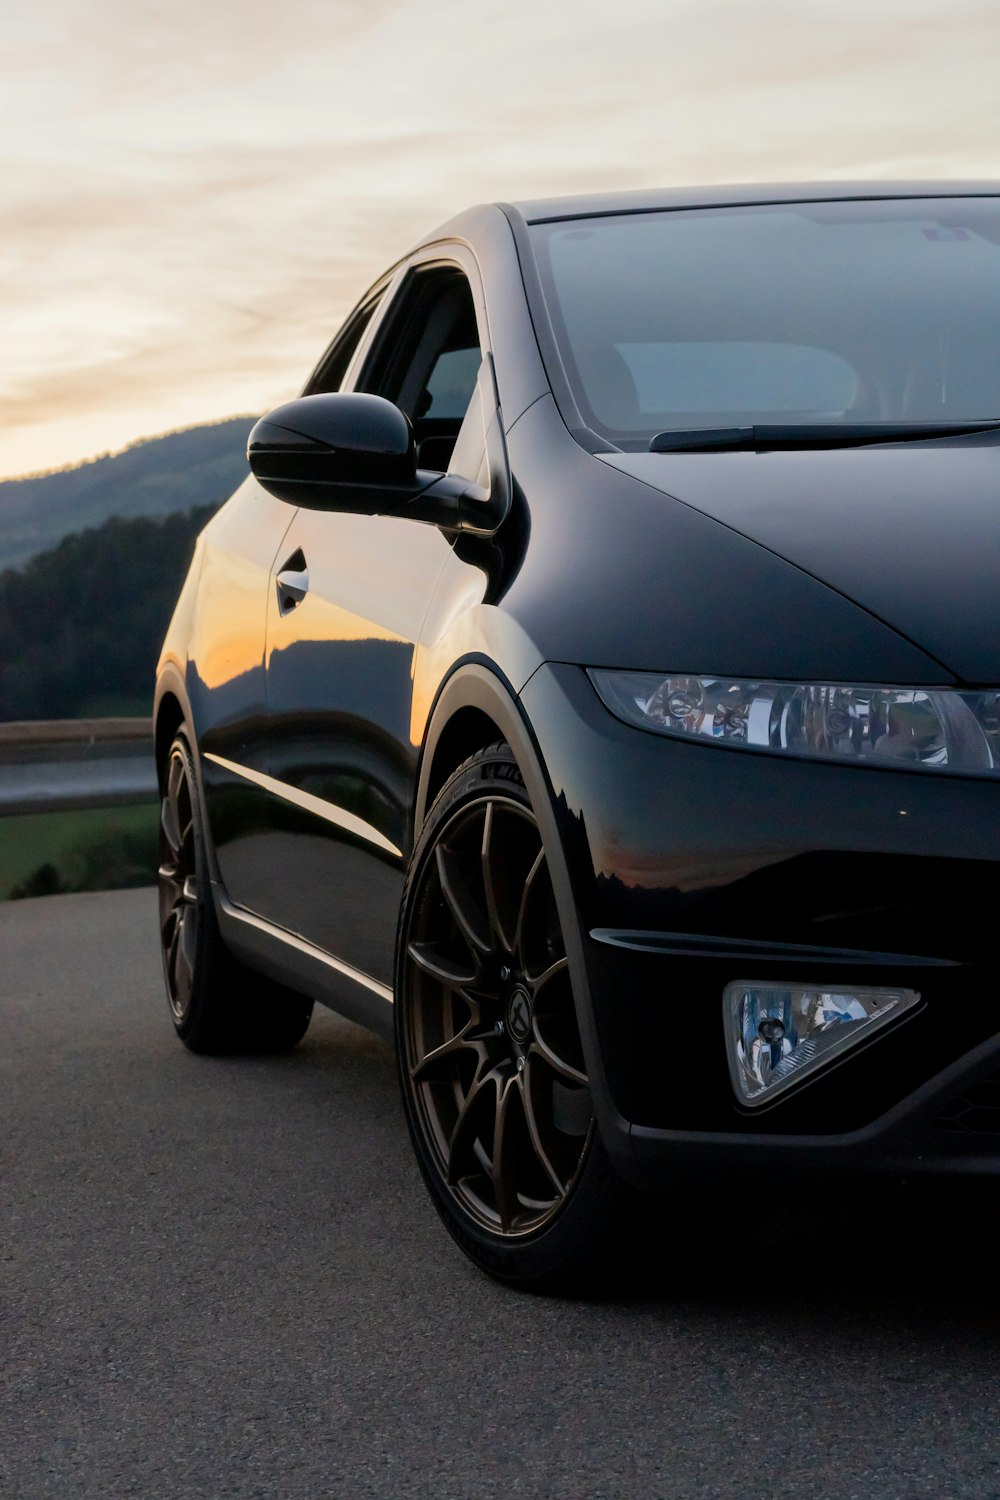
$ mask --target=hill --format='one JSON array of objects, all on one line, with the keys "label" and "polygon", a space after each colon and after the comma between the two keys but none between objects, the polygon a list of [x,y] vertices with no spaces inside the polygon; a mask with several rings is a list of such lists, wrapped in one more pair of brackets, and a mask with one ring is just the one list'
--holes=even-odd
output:
[{"label": "hill", "polygon": [[29,560],[23,569],[0,572],[0,720],[67,718],[108,714],[143,714],[151,712],[154,670],[161,643],[199,532],[214,511],[208,506],[156,519],[112,517],[96,528],[66,536],[56,547]]},{"label": "hill", "polygon": [[218,507],[247,475],[246,439],[255,418],[243,416],[138,441],[119,453],[48,473],[0,482],[0,570],[24,566],[32,557],[53,547],[69,534],[100,525],[110,517],[154,518],[205,506]]}]

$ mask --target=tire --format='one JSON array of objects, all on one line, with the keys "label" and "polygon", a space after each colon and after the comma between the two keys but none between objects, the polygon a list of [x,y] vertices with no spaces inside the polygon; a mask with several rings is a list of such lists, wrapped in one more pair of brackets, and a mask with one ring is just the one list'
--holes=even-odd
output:
[{"label": "tire", "polygon": [[179,730],[168,751],[161,808],[158,879],[160,934],[168,1003],[176,1034],[189,1049],[197,1053],[282,1052],[292,1049],[305,1034],[313,1009],[311,1001],[250,971],[233,957],[222,940],[212,894],[205,836],[189,730]]},{"label": "tire", "polygon": [[448,1231],[476,1265],[500,1281],[529,1290],[551,1292],[589,1289],[613,1275],[619,1249],[632,1243],[631,1225],[640,1200],[613,1169],[596,1130],[566,956],[540,832],[516,760],[503,742],[471,756],[449,779],[430,812],[413,855],[403,898],[397,944],[395,1024],[401,1088],[411,1139],[425,1181]]}]

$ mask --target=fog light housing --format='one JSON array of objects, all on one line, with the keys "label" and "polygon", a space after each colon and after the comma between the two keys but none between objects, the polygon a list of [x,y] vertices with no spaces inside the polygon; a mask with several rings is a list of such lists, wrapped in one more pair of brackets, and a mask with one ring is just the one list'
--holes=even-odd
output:
[{"label": "fog light housing", "polygon": [[729,984],[724,991],[724,1019],[728,1059],[733,1086],[740,1102],[748,1106],[769,1103],[774,1097],[827,1064],[918,1003],[920,995],[914,990],[864,987],[837,988],[801,985],[776,985],[742,981]]}]

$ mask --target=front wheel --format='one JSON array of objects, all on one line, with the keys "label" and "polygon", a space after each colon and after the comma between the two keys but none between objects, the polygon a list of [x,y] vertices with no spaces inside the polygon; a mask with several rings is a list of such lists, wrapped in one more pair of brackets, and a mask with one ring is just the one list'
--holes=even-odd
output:
[{"label": "front wheel", "polygon": [[396,1007],[397,1050],[405,1109],[418,1162],[439,1212],[453,1237],[476,1264],[502,1281],[537,1290],[555,1290],[585,1280],[608,1261],[619,1242],[635,1198],[614,1171],[597,1134],[591,1092],[577,1021],[567,955],[541,833],[511,748],[500,743],[470,758],[450,779],[435,803],[415,850],[403,902],[397,948]]}]

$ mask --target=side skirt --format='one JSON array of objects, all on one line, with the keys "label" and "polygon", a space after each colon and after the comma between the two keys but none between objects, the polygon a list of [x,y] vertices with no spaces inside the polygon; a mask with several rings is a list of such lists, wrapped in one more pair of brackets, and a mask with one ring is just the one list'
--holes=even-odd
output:
[{"label": "side skirt", "polygon": [[393,1037],[393,993],[387,986],[291,933],[233,905],[216,884],[213,891],[222,937],[234,956],[249,967],[303,994],[390,1041]]}]

